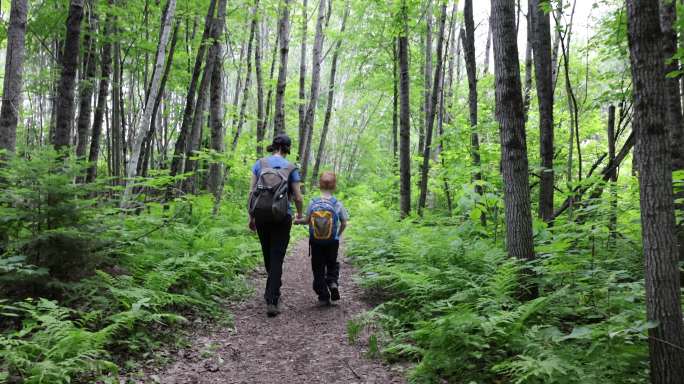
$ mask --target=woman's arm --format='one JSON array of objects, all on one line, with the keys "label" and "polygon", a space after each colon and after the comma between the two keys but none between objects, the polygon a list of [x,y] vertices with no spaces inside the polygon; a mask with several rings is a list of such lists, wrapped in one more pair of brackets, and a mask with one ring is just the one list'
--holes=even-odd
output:
[{"label": "woman's arm", "polygon": [[299,182],[293,182],[292,185],[293,198],[297,212],[297,216],[295,217],[300,220],[303,216],[303,196],[301,190],[301,183]]},{"label": "woman's arm", "polygon": [[[249,211],[249,205],[251,201],[252,195],[255,189],[255,186],[257,182],[257,177],[253,172],[252,174],[250,184],[250,190],[248,198],[248,213]],[[251,213],[249,213],[249,221],[248,226],[250,230],[255,231],[256,231],[255,219],[251,215]]]}]

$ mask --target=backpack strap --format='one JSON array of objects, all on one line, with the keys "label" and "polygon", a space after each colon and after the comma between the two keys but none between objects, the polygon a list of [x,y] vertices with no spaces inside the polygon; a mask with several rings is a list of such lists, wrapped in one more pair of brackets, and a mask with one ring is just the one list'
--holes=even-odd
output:
[{"label": "backpack strap", "polygon": [[298,168],[293,164],[288,162],[288,165],[284,168],[278,168],[277,170],[284,179],[289,183],[290,175]]},{"label": "backpack strap", "polygon": [[264,157],[259,160],[260,166],[260,174],[265,168],[269,168],[270,166],[266,157]]}]

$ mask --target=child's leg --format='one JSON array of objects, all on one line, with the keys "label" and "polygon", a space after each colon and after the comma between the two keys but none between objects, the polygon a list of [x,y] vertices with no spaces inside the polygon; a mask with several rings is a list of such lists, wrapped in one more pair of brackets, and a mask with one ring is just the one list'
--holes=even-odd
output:
[{"label": "child's leg", "polygon": [[326,257],[325,247],[320,245],[311,244],[311,258],[313,277],[313,290],[317,293],[319,300],[327,300],[331,297],[325,279]]},{"label": "child's leg", "polygon": [[339,263],[337,259],[338,258],[339,242],[336,242],[330,245],[329,244],[326,254],[326,258],[325,262],[326,266],[326,274],[325,278],[327,286],[330,287],[331,292],[334,300],[339,300],[338,282],[339,278]]}]

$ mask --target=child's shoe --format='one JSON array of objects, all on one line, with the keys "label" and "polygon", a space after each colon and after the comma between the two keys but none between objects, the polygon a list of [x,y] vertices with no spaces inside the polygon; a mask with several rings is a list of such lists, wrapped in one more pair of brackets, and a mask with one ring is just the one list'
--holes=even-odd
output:
[{"label": "child's shoe", "polygon": [[338,285],[339,284],[332,282],[329,287],[331,299],[333,301],[339,301],[340,299],[340,295]]}]

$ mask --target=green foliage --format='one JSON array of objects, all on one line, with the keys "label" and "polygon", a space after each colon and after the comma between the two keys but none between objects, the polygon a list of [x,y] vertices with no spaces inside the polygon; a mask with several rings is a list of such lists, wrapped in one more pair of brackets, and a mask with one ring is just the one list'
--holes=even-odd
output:
[{"label": "green foliage", "polygon": [[70,158],[62,159],[57,152],[47,149],[34,152],[28,160],[16,156],[0,169],[0,227],[3,253],[0,257],[0,265],[15,265],[10,270],[0,269],[0,292],[6,285],[31,275],[38,279],[47,273],[50,277],[61,280],[77,279],[89,273],[102,259],[101,254],[95,250],[104,246],[103,240],[91,235],[105,231],[102,220],[107,210],[97,210],[97,201],[89,197],[99,185],[86,185],[74,183],[74,179],[84,174],[85,167]]},{"label": "green foliage", "polygon": [[[600,257],[591,254],[592,239],[587,239],[584,225],[567,223],[557,230],[538,229],[540,260],[532,267],[539,273],[537,280],[542,293],[539,298],[525,302],[517,298],[521,265],[507,256],[500,245],[483,235],[478,223],[463,215],[456,219],[418,223],[398,220],[396,214],[372,200],[378,196],[371,198],[353,199],[354,224],[350,229],[349,254],[361,269],[363,285],[371,298],[384,302],[349,326],[355,339],[361,336],[361,326],[370,329],[370,334],[382,343],[382,353],[385,358],[414,360],[417,364],[410,377],[415,383],[432,383],[444,378],[450,382],[580,383],[638,383],[647,379],[646,330],[654,325],[646,322],[643,307],[643,284],[633,274],[615,268],[616,263],[629,264],[604,248]],[[595,231],[593,241],[603,242],[602,234]]]},{"label": "green foliage", "polygon": [[[173,202],[167,211],[159,204],[148,204],[141,215],[125,215],[112,206],[116,201],[99,200],[91,196],[103,196],[103,186],[78,184],[73,182],[85,169],[79,163],[49,151],[37,151],[31,159],[15,158],[0,171],[3,188],[0,195],[4,252],[0,258],[0,284],[7,299],[0,302],[0,382],[67,383],[75,380],[113,382],[119,366],[130,356],[149,353],[168,335],[177,333],[188,317],[217,317],[224,314],[224,300],[248,293],[243,274],[253,268],[258,259],[258,244],[246,227],[246,213],[241,204],[231,200],[224,203],[219,216],[212,216],[213,196],[186,197]],[[165,184],[152,178],[143,182],[146,187]]]},{"label": "green foliage", "polygon": [[[110,361],[104,347],[122,326],[123,319],[111,324],[94,333],[82,325],[69,319],[73,316],[73,310],[59,306],[56,302],[43,299],[36,302],[28,299],[13,306],[0,306],[3,310],[23,317],[22,325],[18,330],[0,335],[0,382],[20,380],[25,383],[69,383],[73,377],[85,374],[94,378],[104,378],[103,374],[112,374],[117,372],[117,366]],[[105,382],[114,382],[110,379]]]}]

